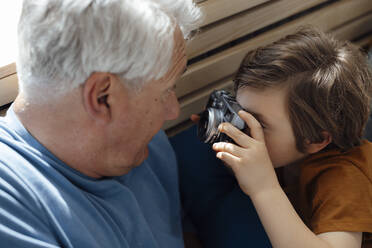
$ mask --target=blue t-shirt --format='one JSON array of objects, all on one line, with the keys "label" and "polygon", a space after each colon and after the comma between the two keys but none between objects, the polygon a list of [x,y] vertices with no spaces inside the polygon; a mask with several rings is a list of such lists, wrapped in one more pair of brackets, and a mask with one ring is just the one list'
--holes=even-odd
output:
[{"label": "blue t-shirt", "polygon": [[145,162],[126,175],[119,177],[100,179],[95,179],[84,175],[65,164],[28,133],[16,116],[11,107],[5,117],[0,119],[0,247],[90,247],[107,247],[111,248],[120,247],[170,247],[174,248],[183,247],[180,206],[176,159],[173,151],[164,132],[159,132],[153,139],[149,145],[149,156]]}]

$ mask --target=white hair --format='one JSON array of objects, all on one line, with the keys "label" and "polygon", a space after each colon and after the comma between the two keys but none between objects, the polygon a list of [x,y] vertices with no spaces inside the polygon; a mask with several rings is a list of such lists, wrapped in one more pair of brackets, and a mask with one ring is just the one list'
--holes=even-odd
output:
[{"label": "white hair", "polygon": [[131,87],[140,88],[148,81],[161,78],[169,69],[172,59],[174,43],[174,33],[176,25],[180,27],[186,39],[192,30],[196,29],[200,19],[200,11],[191,0],[24,0],[22,12],[18,27],[18,52],[17,67],[20,90],[28,99],[38,100],[61,96],[84,83],[93,72],[109,72],[120,76]]}]

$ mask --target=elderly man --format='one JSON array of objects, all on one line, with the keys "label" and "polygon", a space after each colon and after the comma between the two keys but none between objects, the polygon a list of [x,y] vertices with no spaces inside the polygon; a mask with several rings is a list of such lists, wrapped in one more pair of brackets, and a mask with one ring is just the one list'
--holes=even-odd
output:
[{"label": "elderly man", "polygon": [[159,131],[164,121],[176,118],[180,110],[174,90],[175,82],[186,69],[185,39],[196,26],[201,12],[189,0],[24,0],[18,33],[19,50],[17,65],[20,93],[5,117],[0,119],[0,238],[2,247],[183,247],[176,161],[172,150],[164,133]]}]

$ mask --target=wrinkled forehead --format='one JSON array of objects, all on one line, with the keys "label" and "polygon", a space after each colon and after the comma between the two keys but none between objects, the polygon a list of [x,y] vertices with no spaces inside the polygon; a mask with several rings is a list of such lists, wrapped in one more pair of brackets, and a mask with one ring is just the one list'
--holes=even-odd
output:
[{"label": "wrinkled forehead", "polygon": [[177,67],[172,69],[175,69],[184,70],[187,62],[186,51],[186,42],[181,31],[179,27],[178,26],[175,28],[174,35],[174,47],[172,63],[172,67]]}]

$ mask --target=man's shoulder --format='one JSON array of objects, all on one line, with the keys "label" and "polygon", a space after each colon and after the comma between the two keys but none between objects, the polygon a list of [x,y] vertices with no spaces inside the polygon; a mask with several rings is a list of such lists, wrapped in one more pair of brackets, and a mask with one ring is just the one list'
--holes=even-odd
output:
[{"label": "man's shoulder", "polygon": [[3,207],[4,211],[24,211],[24,207],[22,207],[25,203],[29,208],[37,209],[40,207],[40,203],[39,199],[43,192],[36,192],[34,185],[43,176],[31,162],[32,159],[27,150],[27,148],[20,143],[11,139],[12,138],[0,136],[0,191],[4,192],[0,196],[0,203]]},{"label": "man's shoulder", "polygon": [[17,164],[22,163],[26,163],[24,162],[30,161],[30,157],[33,157],[32,153],[36,153],[30,145],[24,142],[17,136],[16,132],[14,132],[10,129],[0,123],[0,163],[7,166],[12,167],[17,167]]},{"label": "man's shoulder", "polygon": [[[37,186],[43,182],[49,181],[48,176],[55,174],[56,170],[47,163],[47,156],[36,148],[25,142],[15,136],[17,134],[7,133],[3,134],[0,128],[0,188],[9,192],[6,188],[12,188],[13,192],[21,192],[22,198],[26,199],[28,196],[32,198],[37,198],[37,194],[41,196],[42,193],[46,193],[46,187],[41,188]],[[40,192],[36,190],[40,188]]]},{"label": "man's shoulder", "polygon": [[15,171],[18,167],[18,165],[24,164],[28,160],[27,157],[28,152],[27,151],[27,146],[23,143],[13,137],[12,137],[11,133],[6,132],[5,130],[0,127],[0,164],[1,164],[0,168],[1,172],[7,168],[14,168]]},{"label": "man's shoulder", "polygon": [[0,117],[0,143],[4,138],[6,141],[10,141],[14,139],[14,132],[7,122],[5,117]]}]

